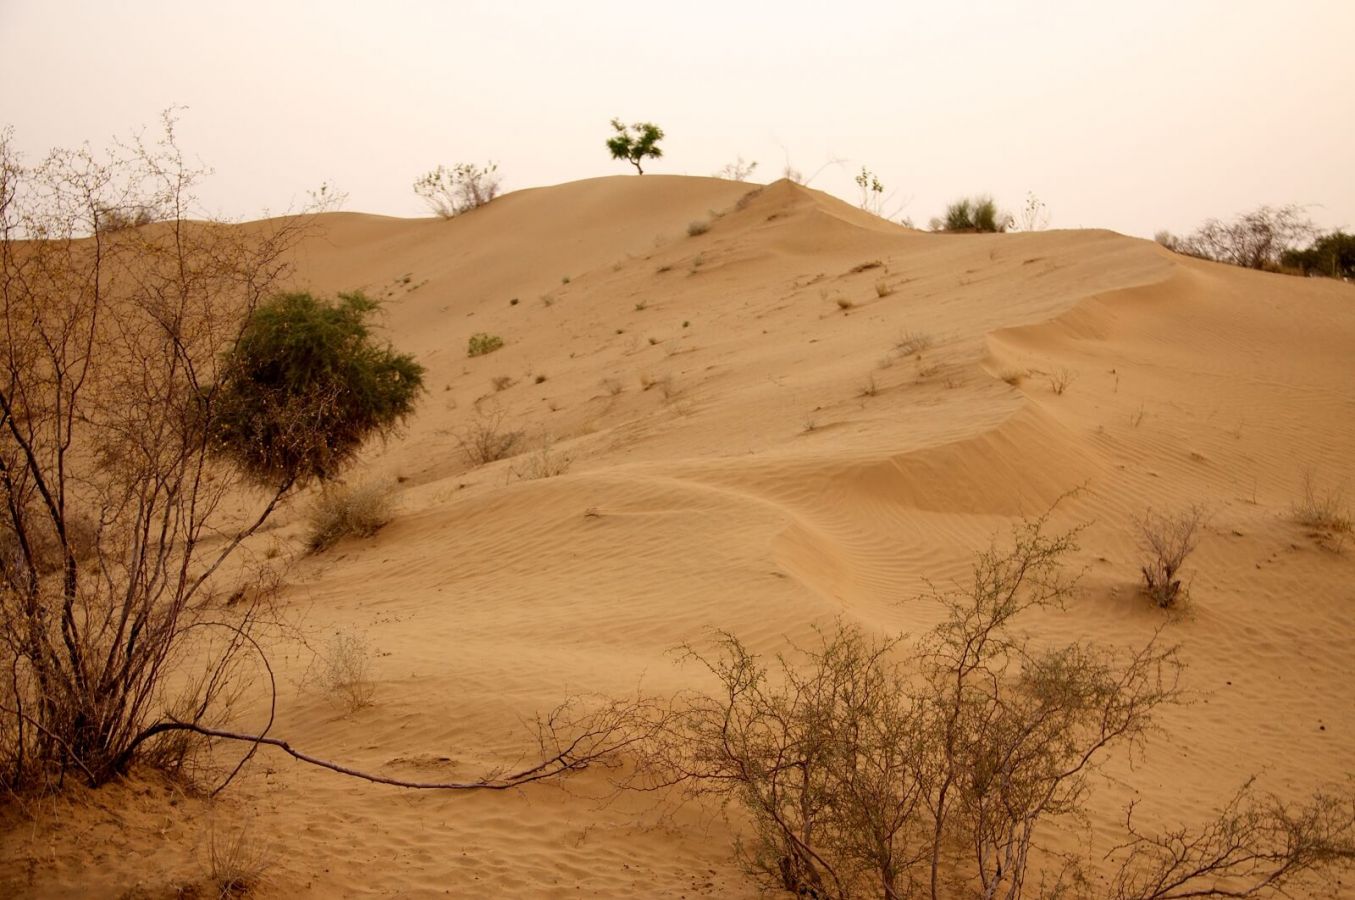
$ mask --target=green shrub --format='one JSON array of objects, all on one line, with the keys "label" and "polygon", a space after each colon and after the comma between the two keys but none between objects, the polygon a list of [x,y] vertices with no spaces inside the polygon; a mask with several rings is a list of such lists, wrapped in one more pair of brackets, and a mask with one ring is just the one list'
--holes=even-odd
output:
[{"label": "green shrub", "polygon": [[493,352],[502,347],[504,342],[500,336],[483,333],[474,333],[468,340],[468,357],[478,357]]},{"label": "green shrub", "polygon": [[995,202],[990,196],[983,196],[961,198],[947,207],[945,218],[939,221],[942,230],[954,232],[985,232],[990,233],[1005,232],[1010,224],[1010,217],[1000,212]]},{"label": "green shrub", "polygon": [[407,354],[398,353],[373,339],[367,321],[379,304],[360,292],[342,293],[332,303],[302,292],[282,294],[259,305],[243,326],[238,342],[225,358],[224,376],[214,399],[216,410],[203,410],[212,425],[216,451],[234,461],[248,475],[267,485],[296,484],[333,477],[371,435],[388,436],[407,418],[423,385],[423,367]]},{"label": "green shrub", "polygon": [[664,131],[654,123],[643,122],[625,126],[619,119],[612,119],[611,125],[616,134],[607,140],[606,145],[613,158],[627,161],[634,165],[638,174],[643,175],[642,160],[646,158],[661,158],[663,154],[658,142],[664,138]]}]

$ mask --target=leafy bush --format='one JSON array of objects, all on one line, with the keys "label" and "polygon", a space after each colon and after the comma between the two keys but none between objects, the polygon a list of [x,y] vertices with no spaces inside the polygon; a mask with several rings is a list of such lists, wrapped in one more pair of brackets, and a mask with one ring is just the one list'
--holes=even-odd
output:
[{"label": "leafy bush", "polygon": [[990,233],[1005,232],[1010,224],[1010,216],[1000,213],[994,200],[987,195],[970,198],[961,198],[948,206],[944,220],[940,222],[942,230],[954,232],[971,232]]},{"label": "leafy bush", "polygon": [[464,163],[456,165],[449,169],[442,165],[418,179],[413,186],[415,193],[423,199],[435,213],[443,218],[450,218],[487,204],[498,195],[501,181],[497,173],[497,164],[492,162],[483,167]]},{"label": "leafy bush", "polygon": [[502,347],[504,343],[501,337],[482,332],[474,334],[468,339],[468,357],[477,357],[493,352]]},{"label": "leafy bush", "polygon": [[643,174],[642,160],[646,158],[661,158],[663,154],[657,142],[664,138],[664,131],[654,123],[643,122],[625,126],[619,119],[611,119],[611,125],[616,134],[607,140],[606,145],[614,158],[627,161],[634,165],[638,174]]},{"label": "leafy bush", "polygon": [[390,521],[393,507],[391,487],[385,483],[376,482],[350,486],[333,484],[325,487],[310,509],[308,544],[313,553],[326,549],[345,536],[368,537],[374,534]]},{"label": "leafy bush", "polygon": [[304,292],[281,294],[260,305],[245,323],[238,342],[228,355],[214,422],[215,448],[262,484],[303,484],[312,479],[326,480],[353,458],[368,436],[391,434],[409,415],[423,384],[423,367],[408,355],[374,341],[367,321],[379,304],[360,292],[344,293],[331,303]]},{"label": "leafy bush", "polygon": [[1349,279],[1355,279],[1355,235],[1338,230],[1321,237],[1304,250],[1286,250],[1281,255],[1281,265],[1286,268],[1298,270],[1304,274]]}]

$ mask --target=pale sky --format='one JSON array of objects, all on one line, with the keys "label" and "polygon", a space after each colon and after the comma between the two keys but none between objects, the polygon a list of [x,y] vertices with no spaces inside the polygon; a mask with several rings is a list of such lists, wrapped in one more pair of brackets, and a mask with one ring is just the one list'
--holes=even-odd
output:
[{"label": "pale sky", "polygon": [[199,192],[207,210],[237,219],[285,209],[326,180],[348,194],[347,210],[403,216],[427,215],[411,183],[439,163],[498,161],[505,191],[633,171],[605,150],[610,118],[654,121],[665,129],[664,158],[645,165],[648,173],[709,175],[739,156],[759,162],[753,181],[773,181],[791,163],[818,187],[855,202],[854,173],[866,164],[887,187],[887,210],[923,225],[959,195],[988,192],[1015,212],[1031,190],[1046,203],[1055,227],[1105,227],[1146,237],[1161,227],[1186,232],[1208,216],[1227,217],[1262,204],[1304,203],[1322,226],[1355,228],[1355,0],[1078,0],[947,0],[867,2],[509,2],[384,0],[358,2],[131,0],[0,0],[0,118],[31,162],[50,147],[105,142],[181,105],[180,145],[216,171]]}]

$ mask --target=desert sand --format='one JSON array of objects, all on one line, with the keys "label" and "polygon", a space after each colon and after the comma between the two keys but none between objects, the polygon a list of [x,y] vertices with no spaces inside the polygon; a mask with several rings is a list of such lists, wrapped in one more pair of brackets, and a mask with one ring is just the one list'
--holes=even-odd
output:
[{"label": "desert sand", "polygon": [[[292,503],[254,544],[290,561],[280,605],[318,649],[336,633],[361,634],[373,648],[374,703],[351,714],[305,683],[313,649],[281,639],[270,646],[281,690],[274,734],[318,756],[406,778],[470,777],[532,756],[531,717],[573,694],[665,693],[706,683],[670,651],[723,629],[770,654],[841,618],[882,634],[926,632],[943,614],[926,589],[966,578],[974,552],[1078,487],[1054,512],[1059,526],[1087,523],[1073,565],[1085,570],[1073,603],[1025,619],[1034,641],[1141,644],[1159,628],[1182,648],[1191,703],[1167,710],[1142,757],[1113,756],[1090,801],[1092,840],[1112,833],[1130,799],[1148,823],[1200,822],[1253,775],[1265,789],[1296,798],[1355,772],[1355,548],[1325,548],[1291,517],[1306,472],[1328,489],[1355,486],[1355,288],[1338,282],[1256,273],[1177,256],[1149,242],[1097,230],[951,236],[912,231],[785,180],[763,187],[712,179],[654,175],[604,178],[514,193],[446,222],[328,213],[297,254],[296,285],[324,293],[360,288],[385,301],[384,335],[427,366],[427,393],[401,438],[372,446],[348,480],[391,479],[399,512],[378,535],[305,554],[305,497]],[[611,795],[607,770],[502,793],[419,793],[353,781],[266,750],[215,804],[141,776],[102,791],[49,799],[0,837],[0,895],[37,897],[164,896],[201,877],[208,832],[245,829],[272,861],[261,897],[754,897],[731,852],[740,821],[711,804],[664,808],[653,795]],[[1180,614],[1161,611],[1140,593],[1136,516],[1198,504],[1209,524],[1188,567],[1190,602]],[[526,434],[520,455],[476,468],[465,462],[457,436],[480,408]],[[523,479],[525,462],[546,437],[568,471],[554,478]],[[467,338],[480,331],[503,337],[502,350],[468,359]],[[1044,842],[1070,850],[1088,835],[1053,829]],[[263,707],[241,711],[240,725],[263,720]]]}]

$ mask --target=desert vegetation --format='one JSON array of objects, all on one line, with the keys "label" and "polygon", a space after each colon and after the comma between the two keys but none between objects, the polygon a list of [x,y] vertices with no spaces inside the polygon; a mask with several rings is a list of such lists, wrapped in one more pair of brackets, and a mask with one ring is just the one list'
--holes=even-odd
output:
[{"label": "desert vegetation", "polygon": [[1155,237],[1158,243],[1178,253],[1252,269],[1347,279],[1355,276],[1355,237],[1338,230],[1323,234],[1311,220],[1303,207],[1292,205],[1278,207],[1262,206],[1227,221],[1211,218],[1190,234],[1179,236],[1160,230]]},{"label": "desert vegetation", "polygon": [[1083,867],[1091,860],[1039,856],[1040,832],[1083,813],[1098,769],[1111,753],[1139,750],[1161,708],[1181,702],[1181,655],[1159,638],[1121,652],[1084,643],[1040,647],[1015,629],[1024,612],[1062,604],[1075,586],[1064,565],[1078,532],[1051,533],[1044,518],[1014,528],[1009,548],[990,547],[975,558],[971,585],[934,596],[948,613],[937,629],[915,641],[875,637],[844,621],[821,631],[812,645],[765,663],[734,634],[720,634],[713,652],[687,646],[684,656],[709,672],[718,690],[684,697],[649,749],[647,775],[655,782],[725,799],[751,820],[753,836],[736,849],[748,873],[763,889],[806,897],[1114,897],[1120,900],[1281,895],[1286,891],[1318,890],[1355,858],[1355,804],[1345,794],[1319,792],[1304,804],[1285,804],[1244,788],[1215,820],[1197,829],[1145,834],[1127,815],[1123,842],[1108,853],[1118,868],[1098,880]]},{"label": "desert vegetation", "polygon": [[1150,509],[1137,521],[1142,557],[1141,571],[1145,593],[1158,607],[1167,608],[1175,606],[1187,598],[1189,589],[1182,581],[1182,567],[1197,545],[1205,519],[1204,511],[1197,505],[1173,512],[1157,512]]},{"label": "desert vegetation", "polygon": [[638,174],[644,174],[642,164],[644,160],[662,158],[663,152],[658,144],[664,137],[664,131],[658,126],[649,122],[642,122],[631,125],[624,124],[618,119],[613,119],[610,124],[615,134],[606,141],[606,145],[613,158],[626,161],[634,166]]},{"label": "desert vegetation", "polygon": [[418,178],[413,185],[414,192],[440,217],[449,219],[487,204],[499,194],[501,182],[496,163],[491,162],[483,166],[467,163],[456,164],[449,168],[442,165]]},{"label": "desert vegetation", "polygon": [[1000,212],[992,197],[985,195],[972,197],[963,197],[949,205],[943,218],[932,220],[931,226],[934,231],[982,233],[1006,232],[1011,223],[1011,219],[1007,214]]},{"label": "desert vegetation", "polygon": [[378,480],[353,485],[334,483],[325,485],[312,503],[308,516],[307,544],[311,550],[317,552],[328,548],[344,537],[369,537],[375,534],[390,521],[393,515],[393,492],[390,484]]},{"label": "desert vegetation", "polygon": [[[276,220],[247,234],[187,219],[197,172],[186,166],[174,140],[174,119],[167,114],[158,144],[133,140],[130,154],[56,150],[36,168],[24,167],[6,144],[0,144],[0,317],[0,490],[5,553],[0,560],[0,662],[7,674],[0,692],[0,782],[13,791],[57,785],[69,774],[100,786],[141,758],[174,770],[191,748],[172,733],[211,724],[228,704],[240,656],[250,650],[257,603],[221,617],[210,602],[216,573],[296,489],[335,477],[369,438],[393,431],[410,412],[421,385],[421,366],[373,339],[367,320],[377,306],[359,293],[328,302],[300,293],[274,293],[288,270],[285,258],[307,226],[304,218]],[[133,203],[155,211],[158,229],[99,229],[101,211]],[[228,495],[250,500],[245,515],[230,509]],[[198,639],[211,631],[225,635],[216,645]]]}]

